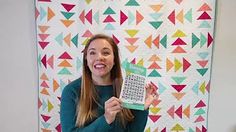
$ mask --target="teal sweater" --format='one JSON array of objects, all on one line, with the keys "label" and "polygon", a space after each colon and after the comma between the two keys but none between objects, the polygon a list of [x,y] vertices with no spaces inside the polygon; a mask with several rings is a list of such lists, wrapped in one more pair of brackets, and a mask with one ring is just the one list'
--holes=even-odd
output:
[{"label": "teal sweater", "polygon": [[98,116],[95,120],[83,127],[79,128],[75,126],[76,120],[76,107],[79,97],[81,83],[81,79],[77,79],[69,84],[65,87],[62,93],[61,99],[60,116],[62,131],[63,132],[143,132],[145,128],[146,122],[147,122],[148,110],[142,111],[136,110],[132,110],[132,112],[134,116],[135,117],[133,121],[128,123],[124,129],[120,123],[118,123],[117,119],[112,123],[111,124],[107,124],[107,123],[104,116],[104,104],[106,100],[113,96],[113,89],[111,85],[107,86],[96,86],[96,89],[100,98],[99,102],[102,106],[102,108],[98,106]]}]

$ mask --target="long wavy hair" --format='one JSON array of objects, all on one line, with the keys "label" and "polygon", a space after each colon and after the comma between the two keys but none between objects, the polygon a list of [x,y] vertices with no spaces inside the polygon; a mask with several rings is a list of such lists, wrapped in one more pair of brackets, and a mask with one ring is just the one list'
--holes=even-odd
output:
[{"label": "long wavy hair", "polygon": [[[114,65],[110,72],[111,72],[111,77],[113,88],[114,96],[118,98],[120,94],[121,91],[122,79],[121,65],[119,57],[119,52],[118,47],[112,38],[108,36],[101,34],[97,34],[90,38],[87,43],[83,51],[83,69],[80,96],[77,106],[77,117],[76,124],[78,127],[82,127],[86,125],[88,123],[92,121],[96,118],[97,118],[97,109],[100,105],[98,101],[98,95],[95,89],[95,87],[93,83],[92,78],[91,72],[87,64],[87,51],[89,46],[91,42],[97,39],[103,39],[107,41],[111,46],[113,51],[114,57]],[[132,113],[129,109],[128,109],[123,108],[121,112],[118,113],[117,117],[118,119],[121,123],[124,128],[128,122],[132,121],[134,117]]]}]

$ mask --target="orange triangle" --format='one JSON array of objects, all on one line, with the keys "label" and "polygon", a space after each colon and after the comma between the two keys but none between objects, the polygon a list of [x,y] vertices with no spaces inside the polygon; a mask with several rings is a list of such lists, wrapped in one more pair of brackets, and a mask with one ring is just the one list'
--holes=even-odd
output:
[{"label": "orange triangle", "polygon": [[183,114],[187,116],[189,119],[190,117],[190,105],[188,105],[188,107],[183,110]]},{"label": "orange triangle", "polygon": [[55,14],[48,6],[48,13],[47,20],[50,21],[52,17],[53,18],[55,15]]},{"label": "orange triangle", "polygon": [[154,45],[158,48],[159,48],[159,43],[160,35],[158,35],[153,41]]},{"label": "orange triangle", "polygon": [[152,35],[151,35],[144,41],[146,45],[150,48],[151,48],[152,42]]},{"label": "orange triangle", "polygon": [[197,10],[200,11],[212,11],[212,10],[209,6],[209,5],[205,3]]},{"label": "orange triangle", "polygon": [[61,20],[62,23],[67,27],[69,27],[73,22],[74,24],[74,20]]},{"label": "orange triangle", "polygon": [[69,33],[64,39],[65,43],[70,47],[71,37],[71,33]]},{"label": "orange triangle", "polygon": [[152,104],[155,108],[161,101],[162,100],[154,99],[152,103]]},{"label": "orange triangle", "polygon": [[55,92],[59,87],[59,85],[56,80],[53,79],[53,91]]},{"label": "orange triangle", "polygon": [[132,54],[138,47],[139,46],[130,45],[126,46],[125,46]]},{"label": "orange triangle", "polygon": [[41,128],[42,132],[50,132],[52,131],[44,128]]},{"label": "orange triangle", "polygon": [[40,93],[45,95],[49,95],[49,94],[46,88],[43,88],[41,92]]},{"label": "orange triangle", "polygon": [[178,100],[179,100],[187,93],[172,93],[173,96]]},{"label": "orange triangle", "polygon": [[167,57],[166,62],[166,66],[168,72],[174,65]]},{"label": "orange triangle", "polygon": [[49,27],[50,26],[38,26],[39,30],[43,33],[45,33]]},{"label": "orange triangle", "polygon": [[42,80],[49,80],[45,73],[43,73],[40,78]]},{"label": "orange triangle", "polygon": [[144,18],[137,10],[136,13],[136,25],[138,25]]},{"label": "orange triangle", "polygon": [[177,15],[176,18],[178,20],[182,23],[184,23],[184,14],[182,9]]},{"label": "orange triangle", "polygon": [[150,69],[163,69],[155,62],[154,62],[147,68]]},{"label": "orange triangle", "polygon": [[150,5],[150,6],[155,12],[159,12],[160,10],[163,6],[164,5],[158,4],[156,5]]},{"label": "orange triangle", "polygon": [[186,51],[182,48],[179,46],[178,46],[171,52],[174,53],[186,53]]},{"label": "orange triangle", "polygon": [[151,56],[151,59],[150,57],[148,61],[161,61],[161,60],[158,56],[154,54],[154,55]]},{"label": "orange triangle", "polygon": [[58,66],[59,67],[72,67],[72,66],[66,59],[62,61]]}]

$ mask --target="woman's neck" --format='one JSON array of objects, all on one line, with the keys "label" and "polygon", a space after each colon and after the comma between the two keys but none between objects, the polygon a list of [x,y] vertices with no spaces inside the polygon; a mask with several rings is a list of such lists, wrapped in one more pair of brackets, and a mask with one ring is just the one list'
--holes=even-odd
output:
[{"label": "woman's neck", "polygon": [[112,85],[112,81],[110,77],[111,76],[106,76],[108,77],[92,77],[93,81],[95,85]]}]

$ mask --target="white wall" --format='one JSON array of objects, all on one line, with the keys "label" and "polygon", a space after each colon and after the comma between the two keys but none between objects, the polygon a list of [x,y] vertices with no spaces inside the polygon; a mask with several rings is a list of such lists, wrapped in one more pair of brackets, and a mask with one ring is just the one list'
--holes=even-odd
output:
[{"label": "white wall", "polygon": [[[34,0],[1,0],[0,3],[0,132],[38,132],[37,100],[38,93],[37,88],[37,69],[35,39],[34,8]],[[209,122],[208,126],[209,132],[236,132],[236,80],[234,75],[236,74],[236,56],[234,51],[236,48],[236,25],[236,19],[235,15],[236,9],[236,1],[232,0],[218,0],[217,20],[216,27],[213,64],[210,101],[209,116],[208,120]]]}]

